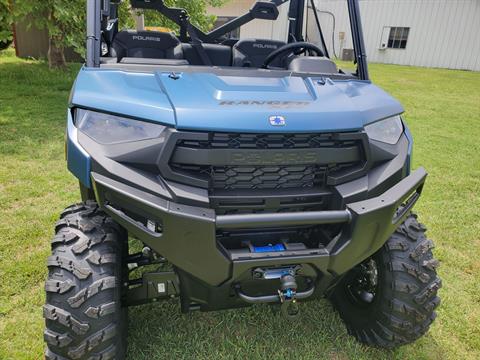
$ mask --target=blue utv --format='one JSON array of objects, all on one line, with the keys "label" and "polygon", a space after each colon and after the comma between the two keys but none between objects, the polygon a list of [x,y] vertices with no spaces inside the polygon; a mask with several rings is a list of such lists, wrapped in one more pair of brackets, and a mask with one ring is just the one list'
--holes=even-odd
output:
[{"label": "blue utv", "polygon": [[[131,0],[132,8],[157,12],[178,26],[178,32],[118,30],[118,0],[87,0],[87,61],[75,80],[68,108],[66,148],[69,170],[78,178],[82,202],[65,209],[56,225],[46,282],[45,329],[46,359],[125,359],[128,307],[169,299],[178,299],[183,312],[230,309],[256,304],[277,303],[283,316],[297,322],[302,302],[327,297],[342,317],[351,335],[368,345],[390,348],[413,342],[427,332],[440,301],[437,292],[442,283],[435,272],[439,262],[432,257],[433,244],[411,210],[420,197],[428,173],[422,168],[411,170],[413,138],[401,116],[405,109],[397,101],[369,81],[358,0],[344,0],[350,22],[355,71],[340,70],[329,54],[319,9],[323,0],[275,0],[255,2],[248,12],[207,33],[192,23],[186,10],[167,6],[162,0]],[[248,38],[241,29],[253,24],[284,24],[284,37]]]}]

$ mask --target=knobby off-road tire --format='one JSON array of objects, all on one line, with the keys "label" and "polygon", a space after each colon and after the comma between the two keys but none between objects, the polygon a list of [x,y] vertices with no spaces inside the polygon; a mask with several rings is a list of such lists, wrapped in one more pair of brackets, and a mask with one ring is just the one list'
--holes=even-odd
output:
[{"label": "knobby off-road tire", "polygon": [[436,270],[439,263],[433,257],[431,250],[434,246],[433,242],[425,237],[426,227],[417,221],[417,216],[412,214],[406,220],[375,255],[363,264],[370,264],[372,259],[376,265],[376,272],[377,278],[374,298],[366,302],[352,296],[352,290],[358,282],[358,267],[350,272],[336,287],[330,299],[347,326],[348,332],[361,342],[373,346],[388,348],[392,348],[413,342],[425,334],[436,317],[435,310],[440,302],[437,292],[441,285],[441,281],[437,275]]},{"label": "knobby off-road tire", "polygon": [[52,255],[48,260],[49,275],[45,285],[46,293],[46,304],[43,309],[46,322],[44,337],[47,344],[46,359],[93,359],[97,360],[124,359],[126,350],[127,310],[121,304],[122,280],[125,276],[125,270],[122,260],[128,250],[126,233],[93,202],[85,203],[71,206],[64,211],[56,225],[56,234],[52,242]]}]

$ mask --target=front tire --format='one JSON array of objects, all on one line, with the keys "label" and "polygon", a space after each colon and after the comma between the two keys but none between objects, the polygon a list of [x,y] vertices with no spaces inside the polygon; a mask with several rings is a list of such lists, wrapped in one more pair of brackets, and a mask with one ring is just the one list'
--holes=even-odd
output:
[{"label": "front tire", "polygon": [[417,221],[417,216],[412,214],[406,220],[375,255],[349,272],[335,288],[330,298],[346,325],[349,333],[362,343],[385,348],[392,348],[413,342],[425,334],[436,317],[435,309],[440,302],[437,292],[441,285],[441,281],[436,272],[438,261],[434,259],[432,254],[433,242],[425,237],[426,228]]},{"label": "front tire", "polygon": [[56,234],[52,242],[52,255],[48,260],[49,275],[45,285],[46,293],[46,304],[44,308],[44,316],[46,320],[46,328],[44,338],[47,344],[46,359],[124,359],[126,350],[127,310],[121,303],[123,278],[125,277],[125,268],[122,260],[128,249],[126,233],[115,222],[99,209],[95,202],[90,201],[85,203],[71,206],[64,211],[56,226]]}]

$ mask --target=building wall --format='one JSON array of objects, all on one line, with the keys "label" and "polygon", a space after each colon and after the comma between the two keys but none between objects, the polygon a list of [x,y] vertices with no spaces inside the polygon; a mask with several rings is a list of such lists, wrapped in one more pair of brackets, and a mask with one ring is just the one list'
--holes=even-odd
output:
[{"label": "building wall", "polygon": [[[360,0],[360,7],[368,60],[372,62],[431,67],[471,70],[480,71],[480,0]],[[343,50],[353,48],[346,0],[316,0],[320,15],[320,19],[330,54],[341,57]],[[287,40],[288,23],[286,13],[289,9],[283,4],[280,18],[276,22],[256,20],[241,28],[240,38],[269,38]],[[385,27],[409,27],[410,31],[406,49],[381,49],[382,37]],[[238,16],[246,12],[257,0],[232,0],[221,8],[212,8],[210,12],[219,16]],[[315,42],[319,39],[315,34],[315,23],[311,10],[308,23],[310,41]],[[335,17],[335,32],[333,33],[333,16],[325,12],[333,13]]]},{"label": "building wall", "polygon": [[[360,0],[360,7],[368,60],[372,62],[471,70],[480,71],[480,0]],[[336,22],[335,37],[335,52],[340,55],[342,48],[353,48],[347,9],[344,0],[317,0],[318,6],[321,11],[328,11],[334,14]],[[390,27],[409,27],[410,31],[406,49],[380,49],[382,40],[383,28]],[[326,13],[321,13],[320,18],[330,53],[333,53],[332,39],[333,23],[332,16]],[[341,32],[346,32],[345,40],[341,41],[339,37]]]}]

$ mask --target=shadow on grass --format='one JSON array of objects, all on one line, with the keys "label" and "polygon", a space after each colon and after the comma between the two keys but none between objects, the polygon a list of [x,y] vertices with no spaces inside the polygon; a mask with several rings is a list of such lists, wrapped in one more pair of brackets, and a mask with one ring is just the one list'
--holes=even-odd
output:
[{"label": "shadow on grass", "polygon": [[301,304],[302,313],[298,321],[292,322],[284,319],[280,314],[279,307],[266,305],[236,310],[208,313],[180,314],[180,309],[177,303],[172,301],[130,309],[129,344],[129,359],[162,359],[166,358],[185,359],[276,359],[288,357],[311,359],[359,359],[363,358],[390,359],[397,357],[394,352],[369,348],[359,344],[347,334],[345,327],[326,299]]}]

